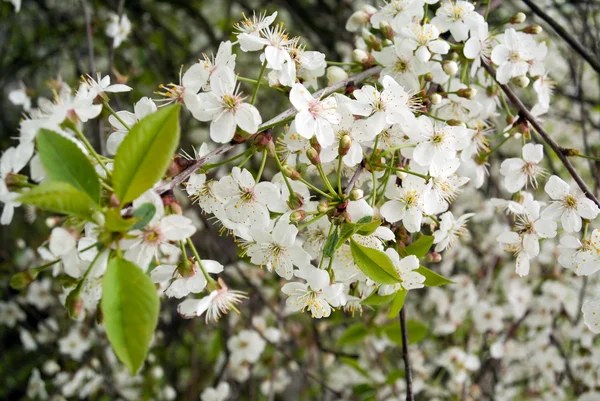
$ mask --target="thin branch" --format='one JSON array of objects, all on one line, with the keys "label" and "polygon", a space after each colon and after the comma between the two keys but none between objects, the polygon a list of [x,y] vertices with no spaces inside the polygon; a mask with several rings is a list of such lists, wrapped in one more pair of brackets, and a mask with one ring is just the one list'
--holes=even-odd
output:
[{"label": "thin branch", "polygon": [[405,307],[402,307],[399,317],[401,329],[402,339],[402,356],[404,361],[405,369],[406,390],[407,394],[406,397],[406,401],[414,401],[414,397],[412,385],[412,372],[410,359],[408,349],[408,335],[406,323],[406,316]]},{"label": "thin branch", "polygon": [[[159,194],[172,190],[182,183],[197,170],[213,158],[226,152],[234,148],[239,143],[229,143],[221,146],[212,152],[198,159],[181,173],[175,177],[169,182],[156,189]],[[347,86],[349,82],[357,83],[380,73],[382,67],[376,66],[360,73],[354,75],[345,80],[333,84],[314,93],[312,97],[319,98],[329,95],[338,90]],[[259,126],[256,135],[282,122],[287,119],[293,117],[298,111],[293,107],[280,114]]]},{"label": "thin branch", "polygon": [[[520,116],[529,122],[535,129],[545,142],[549,145],[578,185],[585,195],[600,207],[600,202],[586,184],[570,162],[560,146],[554,141],[537,120],[523,104],[515,93],[506,85],[498,83],[498,84],[510,101],[519,111]],[[488,71],[493,78],[496,79],[496,72],[493,67],[485,63],[483,63],[484,68]]]},{"label": "thin branch", "polygon": [[91,24],[91,16],[90,14],[89,5],[86,0],[80,0],[81,5],[83,10],[86,27],[87,42],[88,48],[88,52],[90,69],[90,73],[94,73],[97,72],[96,67],[95,60],[95,56],[93,42],[93,30]]},{"label": "thin branch", "polygon": [[523,0],[524,3],[537,15],[550,25],[558,35],[562,38],[578,53],[585,59],[596,72],[600,73],[600,61],[586,49],[572,36],[556,21],[545,12],[532,1],[530,0]]}]

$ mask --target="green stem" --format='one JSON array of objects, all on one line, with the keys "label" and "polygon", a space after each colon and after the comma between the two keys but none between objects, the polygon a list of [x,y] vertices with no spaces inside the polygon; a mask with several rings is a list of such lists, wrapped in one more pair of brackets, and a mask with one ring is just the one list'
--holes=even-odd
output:
[{"label": "green stem", "polygon": [[264,126],[260,128],[260,131],[263,132],[270,128],[293,121],[295,119],[295,115],[286,118],[280,121]]},{"label": "green stem", "polygon": [[216,281],[206,272],[205,268],[202,263],[202,261],[193,243],[190,238],[187,238],[187,243],[191,250],[204,276],[208,283],[212,283]]},{"label": "green stem", "polygon": [[497,146],[493,148],[488,152],[487,151],[486,156],[488,156],[496,151],[506,142],[512,137],[510,136],[506,137],[497,145]]},{"label": "green stem", "polygon": [[251,100],[251,102],[252,106],[255,102],[261,83],[262,78],[264,74],[267,64],[267,60],[265,59],[262,65],[257,81]]},{"label": "green stem", "polygon": [[317,164],[316,167],[322,180],[327,187],[331,194],[335,196],[337,194],[336,193],[331,184],[326,176],[324,172],[321,164]]},{"label": "green stem", "polygon": [[388,166],[380,164],[373,164],[373,166],[389,169],[393,171],[403,172],[409,174],[417,176],[426,180],[429,180],[432,176],[420,174],[410,170],[403,169],[401,168]]},{"label": "green stem", "polygon": [[103,104],[113,116],[129,131],[132,129],[121,119],[121,118],[113,108],[109,105],[108,101],[107,101],[103,99]]},{"label": "green stem", "polygon": [[324,214],[319,214],[314,217],[306,222],[302,224],[297,227],[299,231],[304,228],[308,226],[317,220],[324,216]]},{"label": "green stem", "polygon": [[202,166],[203,171],[208,171],[208,170],[228,163],[238,159],[243,156],[247,154],[251,149],[247,149],[247,150],[236,155],[230,158],[220,162],[210,164],[206,164]]},{"label": "green stem", "polygon": [[77,136],[83,143],[86,148],[98,163],[105,171],[107,175],[107,177],[111,177],[111,173],[106,166],[102,160],[87,139],[83,133],[73,123],[72,127]]},{"label": "green stem", "polygon": [[295,192],[292,187],[287,176],[284,174],[282,165],[277,154],[275,154],[274,157],[275,160],[282,175],[284,179],[284,181],[289,191],[289,196],[292,196]]},{"label": "green stem", "polygon": [[304,179],[300,177],[298,180],[303,183],[308,187],[314,191],[325,197],[329,199],[334,199],[334,197],[333,196],[322,191],[318,188],[313,185]]},{"label": "green stem", "polygon": [[406,144],[395,147],[393,147],[382,152],[380,155],[382,157],[391,152],[396,152],[394,151],[400,150],[405,148],[416,147],[416,144]]},{"label": "green stem", "polygon": [[338,195],[341,196],[342,196],[343,192],[341,181],[342,171],[342,161],[343,157],[341,155],[339,156],[338,165],[337,177]]},{"label": "green stem", "polygon": [[260,167],[258,171],[255,180],[257,184],[259,182],[266,164],[267,157],[267,153],[266,148],[264,151],[263,149],[263,154]]},{"label": "green stem", "polygon": [[[591,160],[596,161],[600,161],[600,159],[599,157],[595,157],[582,154],[573,154],[572,156],[574,156]],[[568,155],[570,156],[572,155]]]},{"label": "green stem", "polygon": [[253,155],[251,152],[237,167],[242,168],[250,159]]},{"label": "green stem", "polygon": [[326,61],[327,65],[338,66],[351,66],[353,67],[358,65],[358,64],[353,62],[351,63],[344,62]]}]

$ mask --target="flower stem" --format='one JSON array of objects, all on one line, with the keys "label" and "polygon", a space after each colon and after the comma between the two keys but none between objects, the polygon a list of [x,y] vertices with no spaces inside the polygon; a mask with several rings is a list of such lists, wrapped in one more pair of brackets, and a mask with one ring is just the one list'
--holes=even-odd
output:
[{"label": "flower stem", "polygon": [[103,99],[103,105],[108,109],[109,113],[113,115],[129,132],[131,129],[121,118],[113,108],[109,105],[108,101],[107,101]]},{"label": "flower stem", "polygon": [[321,164],[317,164],[316,167],[318,171],[323,182],[324,182],[331,194],[335,196],[337,194],[336,193],[331,184],[326,176],[324,172]]},{"label": "flower stem", "polygon": [[103,168],[107,175],[107,177],[111,177],[111,173],[106,166],[98,154],[94,149],[85,136],[73,123],[72,127],[77,136],[83,143],[86,148],[102,168]]},{"label": "flower stem", "polygon": [[263,154],[260,167],[257,174],[255,180],[257,184],[259,182],[261,177],[266,163],[267,157],[267,153],[266,148],[264,151],[263,149]]},{"label": "flower stem", "polygon": [[191,250],[194,256],[196,261],[208,283],[212,283],[216,281],[206,272],[205,268],[202,263],[202,261],[193,243],[190,238],[187,238],[187,243]]},{"label": "flower stem", "polygon": [[264,74],[267,64],[267,60],[265,59],[262,65],[257,81],[251,100],[251,102],[252,106],[255,102],[259,88],[260,88],[262,78]]}]

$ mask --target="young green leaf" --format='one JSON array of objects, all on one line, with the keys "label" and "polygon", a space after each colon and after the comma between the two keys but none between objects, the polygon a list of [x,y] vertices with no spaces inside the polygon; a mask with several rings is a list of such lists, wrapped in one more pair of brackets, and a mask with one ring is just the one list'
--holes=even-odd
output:
[{"label": "young green leaf", "polygon": [[354,261],[365,275],[375,282],[383,284],[391,284],[400,283],[401,281],[391,260],[384,252],[371,248],[363,246],[351,239],[350,247]]},{"label": "young green leaf", "polygon": [[122,232],[129,231],[133,226],[139,222],[140,218],[136,217],[127,218],[123,218],[120,213],[120,209],[109,209],[104,213],[105,219],[105,227],[112,232]]},{"label": "young green leaf", "polygon": [[340,232],[337,244],[336,245],[336,249],[340,248],[353,234],[355,234],[358,229],[358,225],[353,223],[343,223],[339,231]]},{"label": "young green leaf", "polygon": [[406,296],[408,292],[408,291],[403,289],[399,291],[398,291],[394,294],[395,296],[392,305],[388,314],[388,318],[390,318],[391,319],[397,317],[404,304]]},{"label": "young green leaf", "polygon": [[118,258],[112,258],[109,263],[103,279],[103,293],[101,303],[107,336],[117,357],[128,367],[131,374],[135,375],[139,370],[147,355],[150,343],[158,321],[159,307],[159,299],[154,285],[150,279],[141,269],[131,262]]},{"label": "young green leaf", "polygon": [[325,257],[332,257],[336,249],[336,245],[338,241],[339,235],[338,229],[339,228],[335,227],[333,232],[332,233],[327,239],[323,249],[323,253]]},{"label": "young green leaf", "polygon": [[411,244],[404,248],[406,255],[414,255],[418,257],[416,258],[421,258],[425,256],[429,251],[432,245],[434,240],[434,236],[422,236]]},{"label": "young green leaf", "polygon": [[42,129],[37,133],[37,146],[41,162],[48,178],[53,181],[63,182],[71,185],[78,190],[87,193],[95,203],[99,203],[100,195],[100,183],[98,175],[89,159],[74,142],[62,135],[50,130]]},{"label": "young green leaf", "polygon": [[454,282],[444,277],[421,265],[416,271],[417,272],[425,277],[424,286],[429,287],[441,286],[449,284],[454,284]]},{"label": "young green leaf", "polygon": [[36,206],[47,211],[80,217],[84,219],[91,220],[94,212],[98,207],[87,194],[79,191],[69,184],[62,182],[53,182],[45,182],[20,196],[17,200],[19,202]]},{"label": "young green leaf", "polygon": [[140,218],[132,227],[133,230],[145,228],[154,216],[156,212],[156,208],[153,204],[148,202],[141,205],[133,212],[133,218]]},{"label": "young green leaf", "polygon": [[366,327],[363,323],[356,323],[348,328],[339,338],[337,342],[338,346],[355,343],[361,340],[367,336],[368,332]]},{"label": "young green leaf", "polygon": [[382,224],[382,220],[376,219],[372,221],[367,223],[361,224],[356,232],[361,235],[370,235]]},{"label": "young green leaf", "polygon": [[152,187],[166,172],[179,143],[180,130],[179,121],[180,104],[176,104],[162,108],[158,111],[149,115],[134,125],[119,147],[114,160],[113,182],[116,195],[122,204],[130,202]]},{"label": "young green leaf", "polygon": [[377,294],[377,291],[374,291],[371,295],[362,301],[361,304],[366,305],[375,306],[379,306],[384,305],[390,302],[395,298],[396,294],[391,294],[383,296]]}]

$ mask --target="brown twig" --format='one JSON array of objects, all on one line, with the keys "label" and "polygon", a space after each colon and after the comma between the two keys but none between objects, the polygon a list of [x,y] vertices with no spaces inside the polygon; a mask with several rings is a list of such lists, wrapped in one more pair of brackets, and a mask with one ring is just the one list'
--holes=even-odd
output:
[{"label": "brown twig", "polygon": [[[221,146],[212,152],[198,159],[190,166],[167,183],[156,189],[159,194],[166,192],[173,189],[182,183],[197,170],[211,159],[228,151],[238,145],[238,143],[229,143]],[[362,72],[349,77],[348,79],[335,83],[314,93],[312,97],[319,98],[329,95],[338,90],[347,86],[350,81],[356,83],[378,74],[383,67],[376,66]],[[292,107],[266,122],[260,125],[256,134],[260,133],[284,121],[298,113],[296,109]]]},{"label": "brown twig", "polygon": [[407,392],[406,399],[408,401],[414,401],[414,397],[412,385],[412,372],[410,359],[408,349],[408,335],[406,323],[406,316],[405,307],[402,307],[399,317],[402,337],[402,356],[404,361],[405,369],[406,391]]},{"label": "brown twig", "polygon": [[[568,159],[563,150],[550,136],[537,120],[524,105],[518,97],[509,86],[497,82],[510,101],[519,111],[519,115],[530,123],[544,141],[549,145],[568,171],[579,187],[583,191],[585,195],[600,207],[600,202],[592,192]],[[496,78],[496,70],[490,65],[483,63],[484,67],[495,80]]]}]

